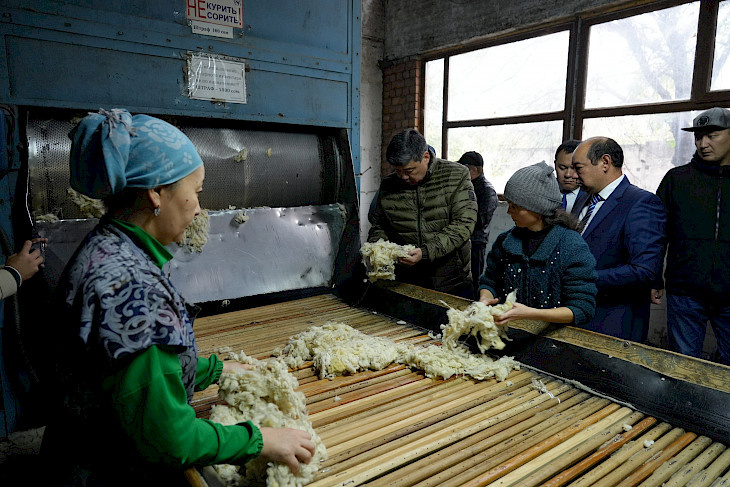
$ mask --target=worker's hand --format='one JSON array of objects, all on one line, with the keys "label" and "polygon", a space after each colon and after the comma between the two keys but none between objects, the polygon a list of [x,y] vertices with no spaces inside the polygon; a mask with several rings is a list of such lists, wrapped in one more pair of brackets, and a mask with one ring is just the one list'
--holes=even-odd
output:
[{"label": "worker's hand", "polygon": [[494,297],[490,291],[486,289],[481,289],[480,292],[479,301],[489,306],[497,304],[499,301],[499,299]]},{"label": "worker's hand", "polygon": [[245,364],[235,361],[223,361],[223,373],[234,373],[238,371],[249,370],[254,369],[254,366],[250,364]]},{"label": "worker's hand", "polygon": [[651,289],[651,293],[650,297],[653,304],[661,304],[661,299],[663,295],[663,289],[658,290],[656,289]]},{"label": "worker's hand", "polygon": [[31,246],[36,243],[42,243],[43,245],[47,242],[47,238],[33,238],[35,239],[25,241],[22,248],[19,252],[8,257],[6,264],[19,272],[23,281],[29,279],[38,272],[39,268],[43,266],[44,259],[39,250],[33,249],[31,251]]},{"label": "worker's hand", "polygon": [[517,302],[515,302],[512,308],[499,316],[495,316],[494,319],[495,324],[499,326],[506,326],[511,320],[526,319],[532,319],[537,310]]},{"label": "worker's hand", "polygon": [[399,262],[403,264],[408,266],[412,266],[416,264],[421,261],[423,256],[421,248],[417,248],[409,251],[407,257],[399,257]]},{"label": "worker's hand", "polygon": [[298,472],[300,463],[308,464],[313,456],[315,450],[315,446],[311,439],[311,435],[305,431],[296,429],[286,428],[270,428],[265,427],[260,428],[263,439],[263,446],[261,455],[271,460],[281,462],[288,466],[293,474]]}]

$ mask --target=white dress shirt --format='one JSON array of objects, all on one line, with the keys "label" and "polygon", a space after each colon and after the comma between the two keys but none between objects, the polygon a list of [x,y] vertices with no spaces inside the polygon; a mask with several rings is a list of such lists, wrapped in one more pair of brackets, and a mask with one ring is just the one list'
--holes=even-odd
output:
[{"label": "white dress shirt", "polygon": [[[598,193],[603,199],[597,202],[590,217],[586,223],[583,231],[588,228],[591,222],[603,204],[613,192],[625,177],[626,176],[622,174],[621,176],[609,184],[605,187]],[[582,220],[587,212],[588,204],[581,209],[579,216],[579,220]],[[586,201],[590,201],[590,199]]]}]

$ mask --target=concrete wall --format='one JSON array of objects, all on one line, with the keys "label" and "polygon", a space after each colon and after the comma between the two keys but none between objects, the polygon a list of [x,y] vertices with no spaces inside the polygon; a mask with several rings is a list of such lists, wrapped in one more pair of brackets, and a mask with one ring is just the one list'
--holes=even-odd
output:
[{"label": "concrete wall", "polygon": [[377,191],[381,178],[382,122],[383,105],[382,101],[383,81],[382,64],[384,48],[385,26],[385,9],[384,0],[362,0],[362,37],[361,96],[360,112],[361,132],[360,201],[361,241],[365,241],[370,226],[367,215],[371,202]]},{"label": "concrete wall", "polygon": [[435,0],[414,1],[410,0],[387,0],[385,7],[386,34],[385,45],[385,59],[390,60],[422,55],[426,53],[447,48],[456,47],[492,36],[535,25],[543,25],[548,22],[569,18],[579,13],[588,12],[598,9],[628,3],[624,1],[608,0],[486,0],[443,1]]}]

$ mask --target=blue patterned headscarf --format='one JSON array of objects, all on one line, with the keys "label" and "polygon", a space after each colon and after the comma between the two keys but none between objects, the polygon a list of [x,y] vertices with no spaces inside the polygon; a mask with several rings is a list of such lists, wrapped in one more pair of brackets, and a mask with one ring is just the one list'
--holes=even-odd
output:
[{"label": "blue patterned headscarf", "polygon": [[98,114],[90,113],[68,134],[72,141],[70,157],[70,176],[72,188],[89,197],[100,199],[120,192],[125,188],[153,188],[176,182],[190,174],[203,164],[193,144],[179,129],[159,119],[145,115],[132,115],[126,110],[122,109],[100,110]]}]

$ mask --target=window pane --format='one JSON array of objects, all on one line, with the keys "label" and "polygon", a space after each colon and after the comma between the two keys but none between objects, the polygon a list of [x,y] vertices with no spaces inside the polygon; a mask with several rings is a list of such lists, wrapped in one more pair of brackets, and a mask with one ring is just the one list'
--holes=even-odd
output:
[{"label": "window pane", "polygon": [[585,107],[591,108],[650,103],[686,99],[690,98],[699,8],[699,1],[628,18],[596,25],[590,28],[587,83]]},{"label": "window pane", "polygon": [[425,99],[424,120],[425,125],[424,136],[428,142],[436,151],[437,156],[441,157],[442,143],[443,91],[443,82],[444,60],[440,59],[432,61],[426,63],[425,84]]},{"label": "window pane", "polygon": [[494,185],[498,193],[502,193],[509,177],[518,169],[544,160],[549,164],[553,163],[555,149],[561,144],[563,121],[544,122],[484,127],[454,128],[448,131],[449,149],[448,160],[457,161],[466,151],[477,151],[483,156],[485,177]]},{"label": "window pane", "polygon": [[715,45],[711,90],[726,90],[730,89],[730,63],[728,63],[728,57],[730,54],[730,1],[727,0],[720,3],[719,7],[717,29]]},{"label": "window pane", "polygon": [[451,57],[449,62],[448,121],[468,120],[559,111],[564,109],[568,51],[569,31],[557,33],[470,52]]},{"label": "window pane", "polygon": [[622,147],[624,154],[623,172],[628,178],[630,182],[644,189],[655,192],[661,180],[669,169],[689,162],[695,150],[693,133],[681,131],[681,127],[691,127],[693,118],[700,112],[680,112],[682,113],[660,114],[590,119],[584,121],[584,138],[596,136],[607,136],[613,139]]}]

